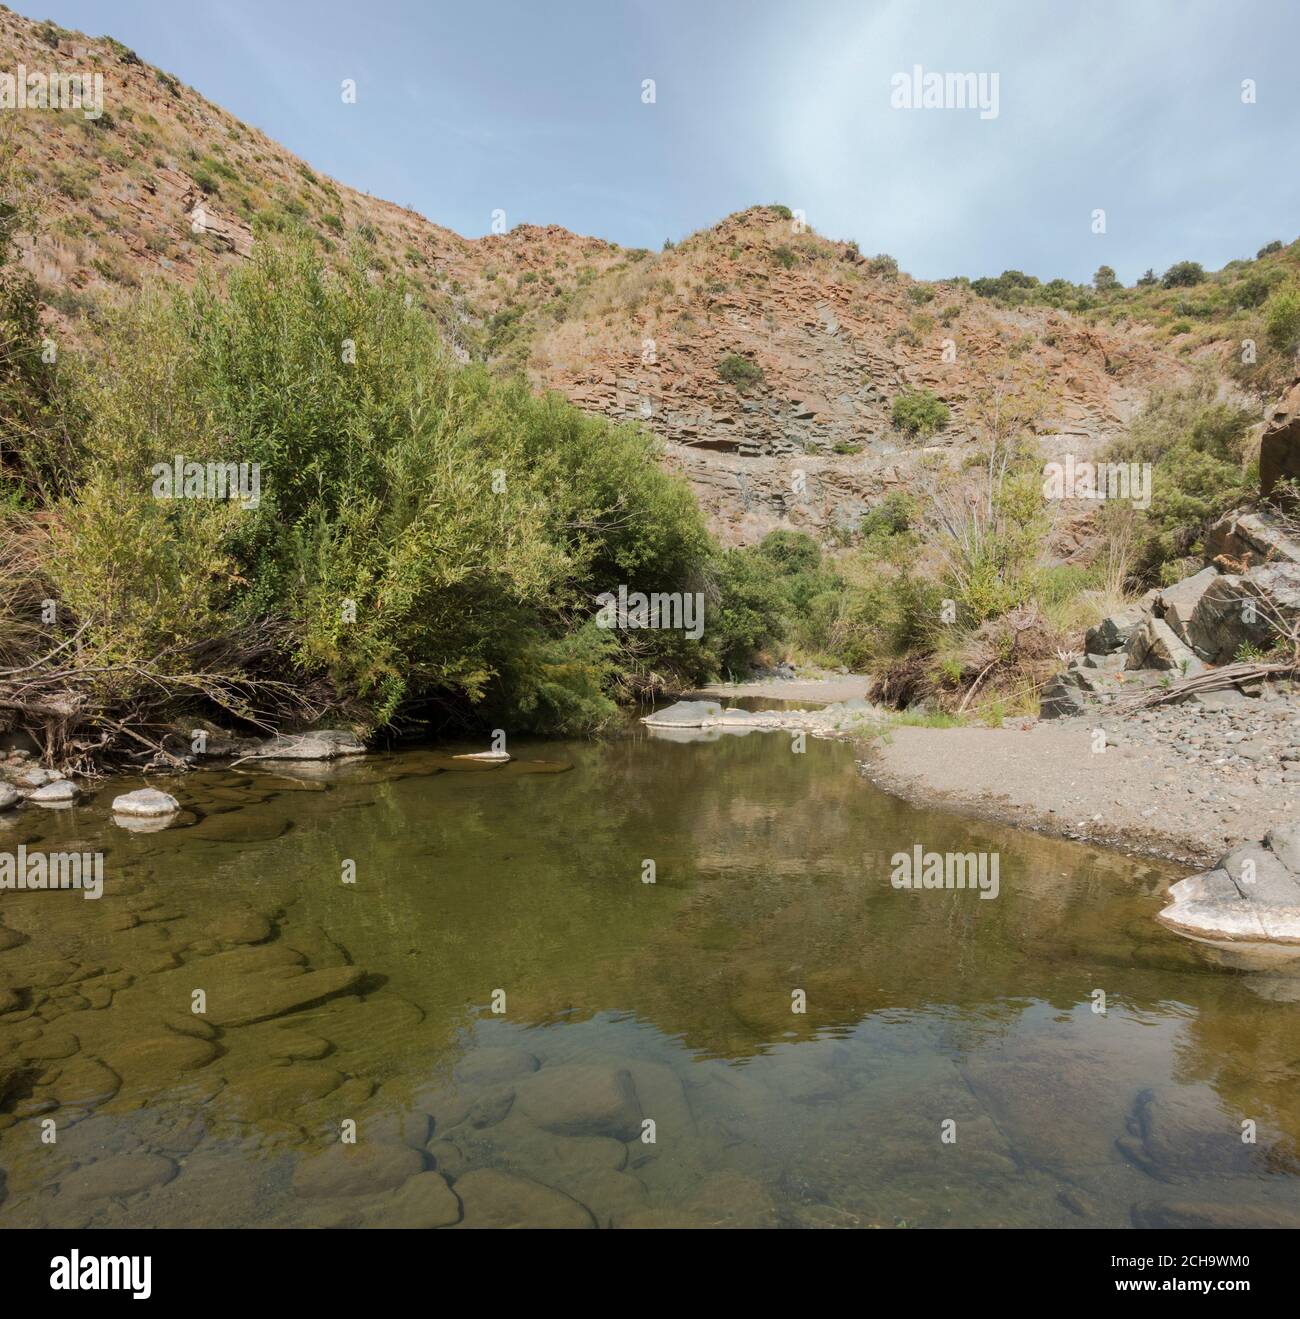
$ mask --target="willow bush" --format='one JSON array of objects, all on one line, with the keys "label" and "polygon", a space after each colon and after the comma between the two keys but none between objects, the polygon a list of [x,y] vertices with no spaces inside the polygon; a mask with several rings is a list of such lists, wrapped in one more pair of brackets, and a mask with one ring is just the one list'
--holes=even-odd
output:
[{"label": "willow bush", "polygon": [[[330,273],[306,246],[259,243],[256,258],[225,283],[145,293],[109,322],[103,350],[74,385],[86,425],[53,507],[57,549],[49,571],[65,611],[85,630],[84,645],[126,681],[139,664],[187,671],[204,652],[237,664],[251,645],[263,673],[326,684],[338,705],[374,727],[438,706],[476,712],[507,727],[569,732],[597,726],[613,714],[612,690],[662,669],[691,680],[715,663],[707,646],[662,633],[598,632],[592,622],[602,590],[706,590],[715,549],[688,487],[655,463],[653,442],[634,427],[618,426],[449,358],[434,323],[397,282],[376,282],[360,262]],[[156,498],[153,468],[185,461],[256,464],[261,480],[256,507],[230,499]]]}]

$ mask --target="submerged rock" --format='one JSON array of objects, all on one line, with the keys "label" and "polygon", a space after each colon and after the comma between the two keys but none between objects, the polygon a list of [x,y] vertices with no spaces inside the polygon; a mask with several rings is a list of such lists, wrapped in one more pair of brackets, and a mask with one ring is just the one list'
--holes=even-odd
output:
[{"label": "submerged rock", "polygon": [[396,1144],[363,1142],[354,1146],[339,1142],[301,1161],[294,1170],[291,1184],[298,1195],[313,1197],[334,1197],[363,1195],[395,1189],[414,1176],[425,1171],[427,1160],[423,1152]]},{"label": "submerged rock", "polygon": [[459,1221],[461,1214],[461,1203],[443,1176],[438,1171],[424,1171],[410,1177],[396,1190],[375,1201],[361,1216],[361,1226],[422,1230],[452,1225]]},{"label": "submerged rock", "polygon": [[563,1193],[520,1176],[493,1169],[478,1169],[462,1176],[456,1183],[456,1193],[463,1206],[462,1226],[480,1228],[595,1228],[595,1221],[586,1207]]},{"label": "submerged rock", "polygon": [[517,1080],[538,1070],[539,1060],[526,1050],[501,1047],[486,1047],[469,1051],[456,1063],[455,1072],[457,1080],[464,1084],[490,1085]]},{"label": "submerged rock", "polygon": [[1133,1205],[1131,1213],[1134,1226],[1141,1228],[1243,1228],[1300,1229],[1300,1211],[1279,1206],[1231,1204],[1202,1201],[1179,1201],[1165,1200]]},{"label": "submerged rock", "polygon": [[81,1167],[64,1177],[60,1184],[59,1194],[79,1201],[87,1201],[128,1196],[168,1183],[177,1174],[177,1165],[170,1159],[154,1153],[127,1153],[103,1159]]},{"label": "submerged rock", "polygon": [[1261,1144],[1244,1142],[1242,1123],[1224,1110],[1217,1095],[1207,1086],[1163,1086],[1141,1092],[1128,1123],[1130,1134],[1117,1142],[1121,1151],[1151,1175],[1168,1183],[1211,1175],[1243,1175],[1265,1172],[1278,1152],[1261,1138]]},{"label": "submerged rock", "polygon": [[[352,965],[309,972],[284,979],[274,979],[269,976],[237,981],[208,990],[208,1017],[213,1024],[223,1027],[235,1027],[272,1019],[353,991],[365,978],[365,971]],[[198,982],[202,980],[202,963],[194,972]]]},{"label": "submerged rock", "polygon": [[536,1126],[557,1135],[576,1136],[608,1136],[620,1141],[633,1140],[639,1135],[643,1114],[631,1074],[627,1069],[595,1065],[555,1065],[545,1068],[518,1084],[515,1098],[521,1112]]}]

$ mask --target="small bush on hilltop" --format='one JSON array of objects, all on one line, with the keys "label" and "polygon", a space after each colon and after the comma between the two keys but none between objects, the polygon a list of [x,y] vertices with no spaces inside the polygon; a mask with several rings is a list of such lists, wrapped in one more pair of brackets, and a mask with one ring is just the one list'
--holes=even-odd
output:
[{"label": "small bush on hilltop", "polygon": [[1206,274],[1201,264],[1193,261],[1181,261],[1171,266],[1160,279],[1163,288],[1190,287],[1205,282]]}]

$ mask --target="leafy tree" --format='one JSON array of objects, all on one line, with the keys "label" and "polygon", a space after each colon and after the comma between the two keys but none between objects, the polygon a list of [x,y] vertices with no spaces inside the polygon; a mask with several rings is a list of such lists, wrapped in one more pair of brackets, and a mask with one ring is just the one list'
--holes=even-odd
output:
[{"label": "leafy tree", "polygon": [[1190,287],[1202,283],[1207,277],[1201,264],[1193,261],[1181,261],[1171,266],[1162,277],[1161,284],[1163,288]]}]

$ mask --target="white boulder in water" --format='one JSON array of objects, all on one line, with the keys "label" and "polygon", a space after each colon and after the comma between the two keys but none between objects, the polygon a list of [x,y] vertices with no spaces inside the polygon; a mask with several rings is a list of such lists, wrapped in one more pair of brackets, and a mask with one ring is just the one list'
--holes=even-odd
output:
[{"label": "white boulder in water", "polygon": [[176,813],[181,807],[176,798],[167,793],[154,789],[147,788],[137,790],[115,797],[112,804],[113,814],[135,817],[158,817]]}]

